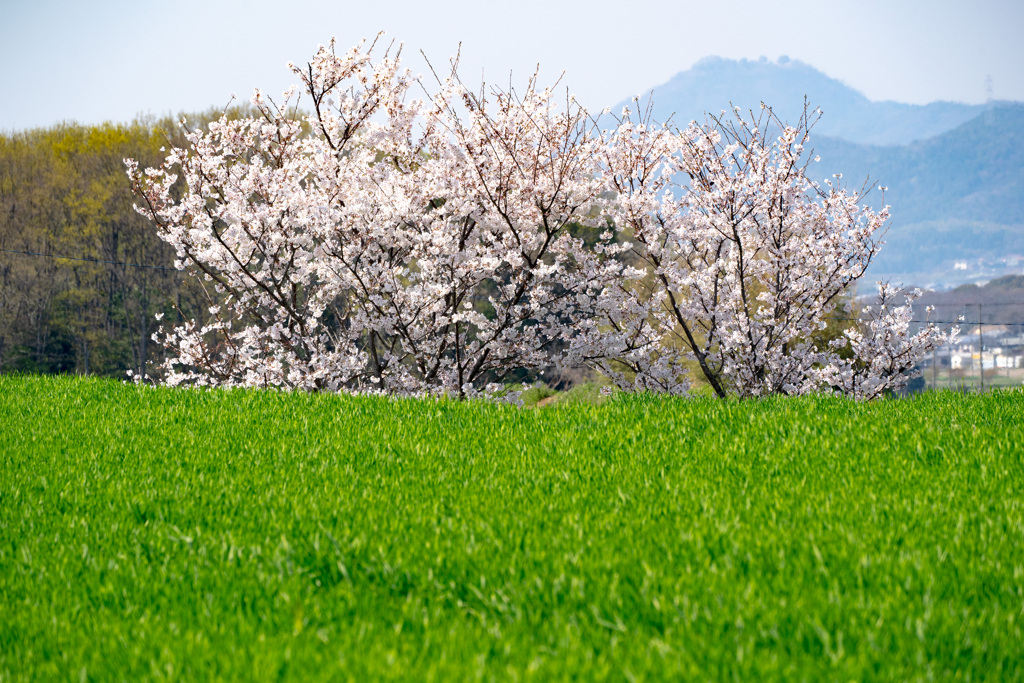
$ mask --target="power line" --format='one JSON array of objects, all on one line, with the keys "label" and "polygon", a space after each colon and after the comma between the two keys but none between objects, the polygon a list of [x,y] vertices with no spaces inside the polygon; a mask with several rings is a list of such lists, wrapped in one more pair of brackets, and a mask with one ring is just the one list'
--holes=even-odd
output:
[{"label": "power line", "polygon": [[1024,300],[1016,302],[995,302],[991,303],[981,302],[949,303],[932,303],[926,304],[935,307],[943,306],[946,307],[964,307],[981,305],[986,307],[991,306],[1024,306]]},{"label": "power line", "polygon": [[[1024,322],[1013,322],[983,321],[983,322],[963,320],[945,320],[913,319],[907,322],[916,323],[949,324],[967,326],[981,325],[986,326],[1024,326]],[[829,317],[825,320],[843,321],[869,323],[872,319],[860,318],[845,318]]]}]

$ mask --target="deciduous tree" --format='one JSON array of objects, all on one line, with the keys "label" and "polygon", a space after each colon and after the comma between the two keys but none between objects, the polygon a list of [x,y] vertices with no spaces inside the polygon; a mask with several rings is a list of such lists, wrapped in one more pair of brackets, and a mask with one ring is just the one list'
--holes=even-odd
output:
[{"label": "deciduous tree", "polygon": [[[378,60],[364,43],[339,56],[331,43],[294,72],[302,82],[277,104],[258,91],[252,101],[256,116],[215,121],[186,133],[186,144],[171,149],[163,167],[143,170],[133,161],[128,167],[144,213],[177,253],[178,263],[211,285],[211,320],[161,328],[157,339],[172,351],[163,368],[166,382],[469,396],[493,392],[514,373],[562,363],[589,364],[628,389],[684,393],[693,366],[720,397],[835,391],[869,399],[903,385],[917,359],[947,337],[933,326],[911,335],[909,302],[893,307],[894,289],[886,287],[871,320],[824,345],[816,336],[877,254],[888,214],[863,207],[863,194],[809,179],[806,160],[811,118],[787,127],[766,109],[759,118],[714,118],[681,131],[626,114],[613,130],[600,135],[587,113],[570,96],[562,103],[531,79],[523,91],[469,91],[453,68],[428,93],[389,47]],[[597,239],[582,240],[580,226],[600,234]]]},{"label": "deciduous tree", "polygon": [[[766,107],[758,118],[746,118],[738,111],[678,130],[653,123],[627,110],[603,148],[603,172],[616,196],[607,206],[619,230],[627,230],[633,243],[628,255],[640,266],[603,292],[599,307],[602,313],[575,342],[578,358],[602,369],[623,387],[685,392],[688,370],[695,366],[717,395],[761,396],[834,390],[868,399],[904,385],[916,361],[948,337],[932,325],[910,335],[910,304],[893,308],[894,288],[882,286],[880,311],[861,329],[856,327],[824,348],[814,342],[815,333],[824,329],[842,295],[853,288],[878,252],[889,213],[863,207],[863,194],[843,189],[830,181],[823,186],[809,179],[807,147],[815,113],[807,114],[794,126],[784,125]],[[853,353],[839,353],[848,344]]]},{"label": "deciduous tree", "polygon": [[[188,146],[172,150],[164,167],[143,172],[131,163],[130,173],[144,201],[142,209],[177,252],[180,265],[201,275],[227,297],[206,326],[191,323],[162,331],[160,341],[177,351],[166,363],[167,381],[208,384],[471,395],[493,389],[513,371],[552,365],[565,347],[563,334],[588,313],[602,283],[599,270],[616,265],[595,255],[569,227],[603,220],[592,212],[602,190],[598,165],[601,143],[583,109],[570,98],[559,109],[550,89],[540,89],[533,78],[522,92],[471,92],[462,84],[454,67],[432,96],[414,100],[420,86],[391,50],[374,62],[372,45],[336,55],[333,42],[295,72],[303,84],[277,105],[260,92],[252,99],[260,117],[219,121],[187,134]],[[184,189],[178,200],[172,190],[180,173]],[[295,104],[304,97],[310,113],[301,115]]]}]

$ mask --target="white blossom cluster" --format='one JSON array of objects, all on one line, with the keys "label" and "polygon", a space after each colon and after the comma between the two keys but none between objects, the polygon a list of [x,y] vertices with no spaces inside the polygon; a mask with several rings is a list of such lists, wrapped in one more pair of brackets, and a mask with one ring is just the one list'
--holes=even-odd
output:
[{"label": "white blossom cluster", "polygon": [[[640,266],[602,293],[599,318],[587,320],[586,333],[575,340],[581,358],[599,366],[623,388],[685,392],[688,372],[695,367],[717,395],[755,396],[833,391],[868,400],[904,386],[921,357],[956,334],[931,325],[910,335],[912,292],[904,306],[890,310],[897,289],[880,283],[881,312],[830,343],[820,343],[815,336],[852,307],[835,308],[861,277],[881,245],[880,237],[889,217],[887,208],[877,213],[860,205],[862,195],[837,188],[830,181],[824,188],[808,178],[805,148],[816,113],[805,113],[797,127],[784,125],[766,107],[758,118],[745,119],[739,112],[679,131],[631,119],[632,111],[625,110],[617,128],[606,136],[601,170],[616,198],[605,207],[613,222],[633,240],[628,256]],[[781,131],[774,140],[768,134],[774,129]]]},{"label": "white blossom cluster", "polygon": [[909,335],[910,304],[891,310],[887,288],[882,312],[824,347],[812,339],[878,250],[877,235],[888,216],[859,207],[860,196],[809,182],[800,161],[808,127],[785,127],[776,141],[759,122],[692,126],[682,132],[624,116],[615,130],[601,132],[571,96],[561,105],[532,78],[523,92],[469,92],[453,67],[431,95],[390,50],[376,62],[364,43],[339,56],[331,42],[295,73],[303,81],[278,105],[257,91],[254,118],[222,119],[187,134],[187,147],[171,150],[162,168],[140,170],[135,162],[126,161],[143,212],[177,253],[177,267],[194,272],[213,286],[209,321],[161,328],[154,338],[172,351],[161,370],[166,383],[469,396],[493,394],[512,373],[574,363],[598,368],[625,389],[684,392],[695,366],[720,396],[837,391],[867,399],[903,385],[915,361],[948,336],[934,327]]}]

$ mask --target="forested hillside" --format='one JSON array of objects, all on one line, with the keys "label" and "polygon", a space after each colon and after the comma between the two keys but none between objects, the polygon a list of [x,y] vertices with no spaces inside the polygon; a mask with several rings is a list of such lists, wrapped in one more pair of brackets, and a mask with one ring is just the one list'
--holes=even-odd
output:
[{"label": "forested hillside", "polygon": [[[955,284],[958,274],[965,281],[989,279],[1002,273],[995,269],[986,276],[986,269],[1011,268],[1024,254],[1024,104],[996,106],[951,131],[909,145],[878,147],[819,137],[813,140],[814,150],[821,158],[819,176],[842,172],[846,183],[857,187],[868,177],[887,187],[884,199],[891,207],[892,223],[885,247],[871,270],[877,277],[894,277],[923,286],[935,283]],[[872,199],[881,204],[881,196],[876,191]]]},{"label": "forested hillside", "polygon": [[122,159],[130,156],[150,165],[162,160],[161,148],[179,135],[176,124],[168,119],[93,126],[69,124],[0,136],[0,371],[53,372],[124,376],[127,369],[139,370],[159,353],[150,340],[157,311],[176,316],[175,306],[192,315],[201,313],[200,298],[173,267],[174,253],[158,238],[151,223],[137,214]]},{"label": "forested hillside", "polygon": [[[679,127],[734,106],[757,113],[764,101],[782,121],[794,123],[801,117],[804,100],[824,112],[814,127],[811,142],[822,162],[810,174],[819,181],[841,172],[845,186],[859,188],[867,178],[887,187],[883,201],[890,206],[892,219],[885,247],[868,272],[867,282],[883,278],[919,286],[942,289],[1021,272],[1024,252],[1024,104],[1004,101],[973,105],[939,101],[923,105],[872,101],[856,90],[797,60],[731,60],[710,56],[649,92],[653,118],[661,122],[671,117]],[[884,203],[877,190],[867,200],[877,207]]]}]

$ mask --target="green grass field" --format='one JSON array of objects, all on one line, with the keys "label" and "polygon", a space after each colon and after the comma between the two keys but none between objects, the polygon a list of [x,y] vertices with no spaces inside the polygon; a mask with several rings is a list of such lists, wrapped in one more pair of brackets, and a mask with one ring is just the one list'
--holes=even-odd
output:
[{"label": "green grass field", "polygon": [[486,404],[262,392],[147,389],[96,379],[0,377],[0,680],[410,679],[817,680],[1020,680],[1024,675],[1024,393],[936,394],[864,405],[831,398],[729,402],[618,396],[600,405],[576,404],[527,409]]}]

